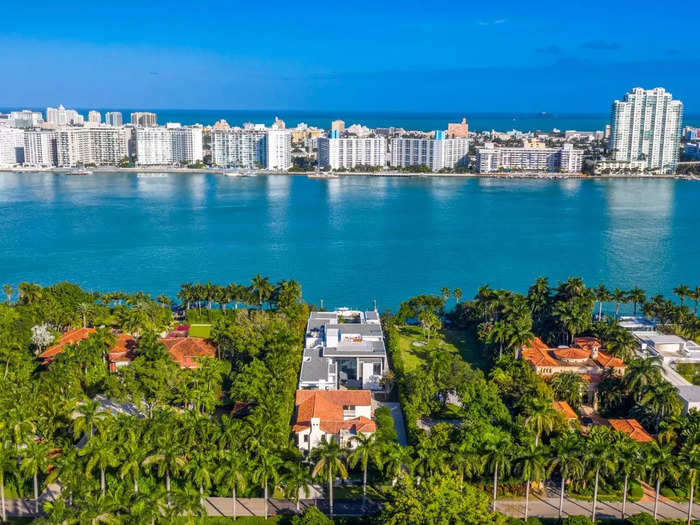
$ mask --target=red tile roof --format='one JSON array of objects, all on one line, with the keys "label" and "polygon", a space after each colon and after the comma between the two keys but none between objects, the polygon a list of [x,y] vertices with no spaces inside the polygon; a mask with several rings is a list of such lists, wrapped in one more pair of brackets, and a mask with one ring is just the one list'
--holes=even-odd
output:
[{"label": "red tile roof", "polygon": [[603,352],[599,351],[596,359],[595,360],[599,365],[603,367],[618,368],[625,368],[624,362],[620,359]]},{"label": "red tile roof", "polygon": [[522,347],[522,358],[529,361],[537,367],[548,366],[558,366],[558,363],[550,356],[548,347],[539,337],[535,337],[530,344]]},{"label": "red tile roof", "polygon": [[609,419],[608,423],[612,428],[628,435],[635,441],[640,442],[649,442],[653,440],[652,436],[646,432],[646,431],[636,419]]},{"label": "red tile roof", "polygon": [[320,390],[298,390],[296,394],[296,422],[293,427],[294,433],[310,428],[312,418],[320,418],[320,429],[327,434],[337,434],[343,429],[353,431],[357,433],[371,433],[376,432],[376,425],[374,421],[365,417],[360,417],[344,420],[343,415],[343,406],[371,406],[371,392],[367,390],[336,390],[332,391]]},{"label": "red tile roof", "polygon": [[588,359],[590,356],[590,351],[581,348],[571,347],[565,348],[558,348],[552,351],[557,358],[564,360],[571,360],[582,361]]},{"label": "red tile roof", "polygon": [[159,339],[159,342],[165,345],[174,360],[178,361],[181,368],[193,368],[197,367],[197,358],[206,357],[216,358],[216,349],[214,345],[204,338],[188,337],[182,338],[169,338]]},{"label": "red tile roof", "polygon": [[568,420],[577,420],[578,416],[577,415],[569,404],[565,401],[553,401],[553,405],[555,409],[559,412]]},{"label": "red tile roof", "polygon": [[77,343],[87,338],[97,331],[93,328],[81,328],[79,329],[70,331],[60,337],[56,344],[48,348],[38,356],[45,364],[51,362],[55,357],[57,355],[63,352],[64,347],[68,345]]}]

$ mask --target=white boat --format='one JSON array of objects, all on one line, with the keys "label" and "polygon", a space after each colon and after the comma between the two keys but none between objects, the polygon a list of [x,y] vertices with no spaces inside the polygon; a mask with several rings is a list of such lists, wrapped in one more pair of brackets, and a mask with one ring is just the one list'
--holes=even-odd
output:
[{"label": "white boat", "polygon": [[247,170],[243,169],[245,170],[224,171],[222,175],[229,177],[250,177],[255,176],[258,174],[252,170]]},{"label": "white boat", "polygon": [[70,174],[68,175],[83,176],[88,176],[93,174],[93,172],[88,170],[73,170],[67,174]]}]

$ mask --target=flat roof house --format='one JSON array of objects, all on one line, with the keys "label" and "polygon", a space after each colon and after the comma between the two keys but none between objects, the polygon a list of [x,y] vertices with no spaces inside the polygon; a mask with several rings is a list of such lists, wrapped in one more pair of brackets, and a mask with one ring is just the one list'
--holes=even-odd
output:
[{"label": "flat roof house", "polygon": [[700,346],[693,341],[685,339],[679,336],[671,334],[665,334],[654,331],[633,331],[632,333],[640,343],[641,350],[647,352],[653,356],[659,357],[666,364],[676,361],[689,362],[696,362],[700,361]]},{"label": "flat roof house", "polygon": [[376,311],[360,311],[345,309],[339,309],[331,312],[311,312],[307,326],[303,356],[299,380],[299,389],[335,390],[344,387],[378,390],[382,388],[380,381],[388,366],[384,338],[379,316]]},{"label": "flat roof house", "polygon": [[321,443],[323,439],[336,441],[343,447],[355,447],[353,437],[362,434],[371,434],[376,432],[376,424],[373,420],[371,392],[367,390],[336,390],[332,391],[306,390],[298,390],[296,394],[293,431],[299,449],[304,452],[309,452]]}]

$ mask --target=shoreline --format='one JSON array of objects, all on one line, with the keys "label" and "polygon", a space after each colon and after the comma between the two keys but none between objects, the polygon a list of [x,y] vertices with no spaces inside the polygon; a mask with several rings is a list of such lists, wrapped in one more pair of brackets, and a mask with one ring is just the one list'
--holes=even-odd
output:
[{"label": "shoreline", "polygon": [[[618,174],[590,175],[579,173],[545,173],[541,172],[519,173],[410,173],[394,171],[370,172],[331,172],[330,176],[324,176],[313,171],[299,172],[295,171],[254,170],[256,175],[271,175],[304,176],[321,180],[330,180],[349,176],[370,177],[415,178],[463,178],[514,179],[539,179],[548,180],[571,179],[663,179],[700,180],[697,176],[665,174],[652,175],[630,174]],[[105,167],[98,167],[84,168],[94,173],[126,173],[203,174],[222,175],[228,169],[212,168],[160,167]],[[0,173],[45,173],[71,175],[76,168],[35,168],[15,167],[13,168],[0,168]],[[240,178],[249,178],[243,174]]]}]

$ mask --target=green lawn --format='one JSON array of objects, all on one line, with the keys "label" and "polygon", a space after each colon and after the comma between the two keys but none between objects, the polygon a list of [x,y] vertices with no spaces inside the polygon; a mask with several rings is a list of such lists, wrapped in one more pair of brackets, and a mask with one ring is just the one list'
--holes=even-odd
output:
[{"label": "green lawn", "polygon": [[210,338],[212,325],[210,324],[191,324],[189,330],[188,335],[192,337]]},{"label": "green lawn", "polygon": [[679,374],[694,385],[700,385],[700,364],[696,363],[677,363],[676,367]]},{"label": "green lawn", "polygon": [[[485,370],[488,364],[480,345],[469,332],[458,330],[444,330],[439,334],[431,338],[430,342],[427,342],[420,327],[414,326],[404,326],[399,329],[400,338],[399,345],[406,371],[414,370],[423,362],[431,349],[441,346],[447,351],[459,353],[465,361],[469,362],[473,367]],[[414,345],[415,341],[420,345]]]}]

